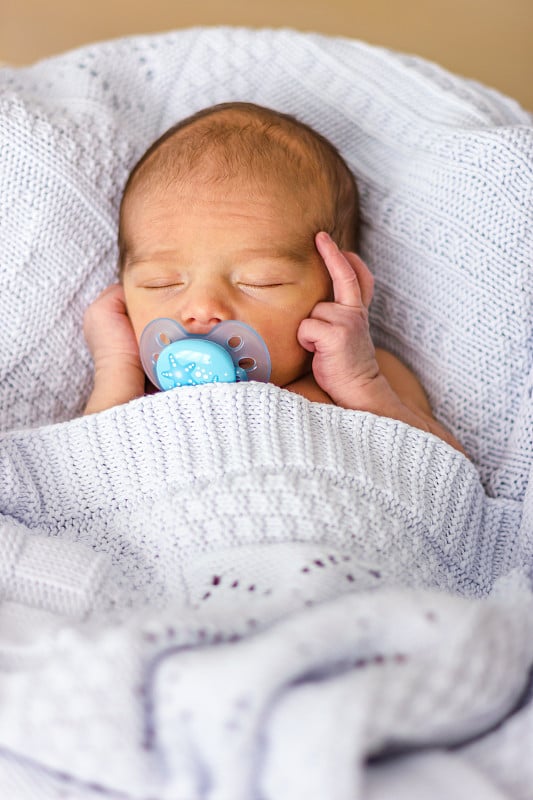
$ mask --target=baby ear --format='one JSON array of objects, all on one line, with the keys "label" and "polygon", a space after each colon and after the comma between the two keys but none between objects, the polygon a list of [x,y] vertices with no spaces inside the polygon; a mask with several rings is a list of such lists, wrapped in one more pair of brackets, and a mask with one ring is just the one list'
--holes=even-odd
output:
[{"label": "baby ear", "polygon": [[374,290],[374,277],[367,265],[356,253],[349,251],[341,251],[352,268],[357,278],[360,289],[362,302],[367,309],[370,305]]}]

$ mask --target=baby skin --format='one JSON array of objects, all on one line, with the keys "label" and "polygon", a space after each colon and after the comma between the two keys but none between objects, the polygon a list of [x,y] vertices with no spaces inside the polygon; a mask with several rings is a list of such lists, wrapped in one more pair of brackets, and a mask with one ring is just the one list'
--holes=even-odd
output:
[{"label": "baby skin", "polygon": [[[368,323],[368,311],[373,291],[373,278],[368,268],[356,254],[341,250],[323,230],[315,235],[315,253],[310,252],[306,258],[295,258],[271,237],[282,232],[287,223],[282,214],[265,214],[265,208],[239,208],[233,200],[225,209],[211,198],[202,201],[197,196],[188,198],[178,210],[161,204],[160,215],[143,221],[146,203],[132,209],[132,224],[138,244],[126,266],[122,283],[108,287],[87,310],[84,320],[84,332],[95,363],[95,385],[85,411],[86,415],[141,397],[145,392],[145,377],[139,355],[138,342],[146,324],[157,317],[172,317],[191,333],[206,334],[222,320],[237,319],[247,323],[258,331],[268,346],[272,363],[271,382],[316,402],[329,403],[397,419],[435,434],[461,451],[459,443],[434,418],[424,391],[414,374],[392,354],[373,346]],[[173,223],[178,211],[181,222],[178,233]],[[211,214],[204,216],[206,204]]]},{"label": "baby skin", "polygon": [[370,334],[368,309],[372,299],[374,280],[367,266],[355,253],[340,249],[327,232],[321,231],[306,237],[301,234],[301,205],[274,184],[262,193],[191,179],[178,193],[173,185],[132,191],[123,210],[122,225],[127,247],[121,282],[106,288],[86,311],[83,330],[95,364],[94,388],[84,412],[88,415],[145,395],[145,375],[140,361],[138,343],[145,325],[157,317],[171,317],[192,334],[205,334],[223,320],[236,319],[249,324],[262,336],[269,350],[272,364],[271,383],[315,401],[393,418],[432,433],[462,451],[460,444],[433,416],[425,392],[414,374],[391,353],[375,348]]}]

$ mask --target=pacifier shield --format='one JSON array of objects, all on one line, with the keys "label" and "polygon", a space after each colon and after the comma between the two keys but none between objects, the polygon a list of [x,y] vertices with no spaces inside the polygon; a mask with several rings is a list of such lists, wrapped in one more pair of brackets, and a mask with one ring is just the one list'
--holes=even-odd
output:
[{"label": "pacifier shield", "polygon": [[245,323],[235,320],[224,321],[218,324],[206,335],[190,334],[176,321],[168,318],[158,318],[148,324],[141,335],[139,349],[143,368],[153,384],[164,390],[180,386],[202,383],[253,380],[268,382],[271,370],[271,363],[267,347],[260,335]]}]

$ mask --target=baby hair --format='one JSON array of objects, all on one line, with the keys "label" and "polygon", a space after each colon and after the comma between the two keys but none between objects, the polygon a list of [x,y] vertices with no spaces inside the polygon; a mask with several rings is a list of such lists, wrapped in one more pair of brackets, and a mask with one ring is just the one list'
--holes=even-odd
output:
[{"label": "baby hair", "polygon": [[241,181],[254,188],[258,194],[274,186],[297,198],[314,228],[309,235],[325,229],[342,249],[357,250],[359,229],[359,198],[355,178],[337,149],[330,141],[305,123],[288,114],[251,103],[229,102],[203,109],[175,124],[152,144],[132,169],[125,187],[121,204],[119,234],[120,266],[124,264],[126,245],[122,233],[122,225],[127,198],[135,191],[155,191],[161,187],[194,179],[220,184]]}]

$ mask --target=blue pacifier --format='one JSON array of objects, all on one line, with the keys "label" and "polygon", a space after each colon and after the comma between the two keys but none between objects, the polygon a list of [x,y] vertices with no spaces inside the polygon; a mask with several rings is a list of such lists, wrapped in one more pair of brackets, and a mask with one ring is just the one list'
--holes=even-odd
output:
[{"label": "blue pacifier", "polygon": [[271,362],[267,347],[260,335],[247,324],[234,320],[224,321],[218,324],[206,335],[190,334],[177,321],[166,318],[157,318],[146,326],[141,336],[139,347],[142,365],[147,375],[154,385],[163,390],[168,390],[176,387],[218,382],[231,382],[253,380],[268,382],[271,371]]}]

